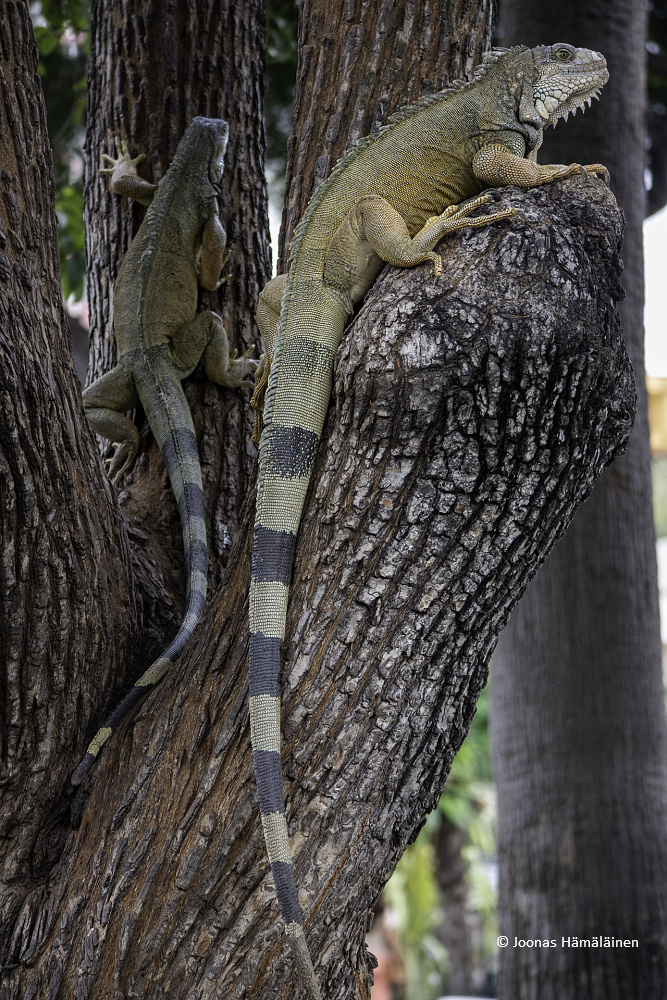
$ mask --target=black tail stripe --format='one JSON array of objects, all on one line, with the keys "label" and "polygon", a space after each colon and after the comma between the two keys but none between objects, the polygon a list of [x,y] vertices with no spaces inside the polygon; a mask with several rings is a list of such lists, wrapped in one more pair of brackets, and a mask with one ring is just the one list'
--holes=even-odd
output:
[{"label": "black tail stripe", "polygon": [[140,702],[149,689],[148,687],[139,687],[135,686],[128,692],[108,717],[104,724],[104,727],[113,728],[119,724],[126,714]]},{"label": "black tail stripe", "polygon": [[253,755],[254,767],[259,797],[261,813],[284,813],[284,805],[281,762],[280,754],[274,751],[254,750]]},{"label": "black tail stripe", "polygon": [[298,371],[305,385],[316,387],[326,385],[331,376],[336,351],[330,345],[299,335],[292,335],[284,343],[280,360],[280,370],[284,372]]},{"label": "black tail stripe", "polygon": [[193,540],[188,545],[188,538],[187,531],[184,531],[184,536],[186,549],[188,573],[194,570],[198,570],[206,575],[208,567],[208,549],[205,541],[198,539]]},{"label": "black tail stripe", "polygon": [[270,430],[266,469],[266,475],[284,478],[296,478],[308,475],[313,467],[319,443],[319,435],[307,429],[297,426],[285,426],[272,422]]},{"label": "black tail stripe", "polygon": [[205,498],[201,486],[190,482],[183,483],[183,490],[178,502],[179,514],[182,522],[193,516],[199,517],[203,519],[205,516]]},{"label": "black tail stripe", "polygon": [[250,634],[249,653],[249,658],[252,665],[249,674],[249,688],[251,696],[268,695],[279,697],[279,688],[278,684],[280,665],[280,654],[282,639],[275,637],[268,637],[260,633]]},{"label": "black tail stripe", "polygon": [[162,655],[162,657],[174,660],[178,658],[188,643],[192,635],[192,629],[180,629],[172,642]]},{"label": "black tail stripe", "polygon": [[[162,657],[172,660],[176,660],[184,650],[191,638],[194,630],[193,628],[180,628],[172,642],[162,655]],[[206,602],[202,600],[202,608]]]},{"label": "black tail stripe", "polygon": [[83,778],[96,759],[94,755],[88,752],[87,752],[73,773],[71,780],[72,785],[77,786],[82,782]]},{"label": "black tail stripe", "polygon": [[283,918],[286,924],[294,923],[303,924],[303,916],[298,899],[298,892],[292,864],[285,862],[274,862],[271,866],[279,904]]},{"label": "black tail stripe", "polygon": [[[198,620],[202,617],[204,613],[206,605],[206,595],[198,589],[194,589],[189,595],[186,605],[185,615],[196,615]],[[184,630],[192,632],[192,628],[188,628]]]},{"label": "black tail stripe", "polygon": [[255,528],[253,539],[252,576],[259,582],[278,582],[288,586],[290,582],[297,536],[291,532],[275,530],[258,525]]},{"label": "black tail stripe", "polygon": [[206,605],[206,593],[194,586],[188,593],[185,614],[195,614],[199,619],[203,616]]},{"label": "black tail stripe", "polygon": [[179,466],[180,462],[179,456],[184,454],[189,455],[198,453],[196,437],[191,428],[183,427],[173,429],[162,445],[161,451],[166,468],[170,470]]}]

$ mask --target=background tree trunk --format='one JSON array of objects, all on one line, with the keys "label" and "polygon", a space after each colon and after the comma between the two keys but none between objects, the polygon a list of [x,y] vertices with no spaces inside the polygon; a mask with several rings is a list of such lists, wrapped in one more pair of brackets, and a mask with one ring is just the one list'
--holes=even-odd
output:
[{"label": "background tree trunk", "polygon": [[[466,734],[495,637],[530,576],[630,431],[633,383],[612,303],[618,294],[619,213],[604,184],[575,179],[527,194],[506,193],[503,201],[524,207],[529,223],[463,233],[442,247],[448,282],[434,280],[431,267],[384,274],[367,299],[339,354],[334,394],[298,546],[285,652],[283,729],[289,818],[311,943],[329,998],[368,997],[371,978],[363,937],[371,907],[402,851],[438,798],[453,755]],[[175,671],[110,741],[89,782],[71,803],[73,823],[55,858],[47,854],[40,884],[34,857],[25,857],[2,901],[21,892],[23,909],[2,925],[3,1000],[126,999],[294,998],[294,987],[261,836],[251,766],[247,704],[247,595],[251,515],[248,509],[208,617]],[[68,777],[85,738],[72,732],[57,792],[70,805]],[[37,822],[50,832],[56,811],[40,801],[22,823]],[[76,704],[69,676],[62,697],[72,721]],[[11,697],[29,705],[18,682]],[[58,512],[66,525],[78,507]],[[97,462],[95,488],[105,490]],[[22,846],[22,826],[11,831]]]},{"label": "background tree trunk", "polygon": [[61,799],[73,767],[72,744],[78,710],[85,715],[89,689],[118,668],[135,636],[135,596],[125,529],[84,417],[61,294],[51,152],[48,141],[32,26],[26,3],[0,0],[2,39],[0,50],[0,165],[0,721],[0,965],[19,954],[28,962],[38,941],[43,901],[50,872],[62,853],[70,829],[66,803]]},{"label": "background tree trunk", "polygon": [[[98,176],[102,152],[114,153],[114,135],[128,139],[133,155],[144,151],[148,158],[138,169],[148,181],[162,178],[186,127],[196,115],[227,119],[230,133],[222,182],[221,219],[227,231],[230,257],[225,269],[231,279],[215,293],[200,292],[200,308],[212,308],[224,318],[232,346],[241,352],[257,339],[254,316],[258,293],[271,275],[264,159],[263,103],[264,28],[263,5],[256,1],[235,6],[200,0],[189,4],[104,1],[92,4],[88,124],[86,146],[86,237],[91,327],[90,381],[115,365],[116,353],[112,329],[112,283],[123,255],[145,212],[141,206],[109,193],[106,179]],[[143,620],[153,629],[148,646],[98,692],[96,719],[101,720],[132,677],[164,647],[182,619],[185,582],[182,535],[177,509],[158,448],[146,425],[138,458],[131,475],[124,477],[120,499],[127,522]],[[184,384],[197,435],[207,507],[209,550],[209,596],[219,584],[254,473],[256,450],[251,444],[252,416],[248,405],[249,390],[226,390],[206,380],[202,365]]]},{"label": "background tree trunk", "polygon": [[434,854],[435,875],[439,893],[439,906],[442,916],[434,932],[437,938],[447,949],[448,966],[445,981],[445,989],[448,994],[463,996],[473,994],[473,956],[471,935],[467,917],[468,881],[467,876],[468,866],[462,854],[467,838],[466,831],[451,822],[443,815],[432,839]]},{"label": "background tree trunk", "polygon": [[[500,891],[500,931],[509,937],[557,939],[557,949],[508,947],[500,952],[500,997],[510,999],[650,998],[667,995],[667,769],[645,383],[643,369],[643,266],[641,225],[644,215],[645,9],[627,0],[548,7],[518,0],[502,0],[502,44],[566,41],[604,51],[611,77],[595,110],[550,134],[540,158],[552,162],[604,162],[610,169],[613,188],[625,213],[623,328],[637,379],[638,414],[628,453],[608,471],[516,611],[494,655],[491,722],[494,773],[498,788]],[[639,940],[639,948],[561,948],[561,937],[591,938],[597,934]]]}]

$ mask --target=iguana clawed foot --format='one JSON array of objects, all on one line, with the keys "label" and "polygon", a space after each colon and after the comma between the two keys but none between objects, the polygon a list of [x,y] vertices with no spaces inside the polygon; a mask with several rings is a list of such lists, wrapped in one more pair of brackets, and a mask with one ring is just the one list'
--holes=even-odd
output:
[{"label": "iguana clawed foot", "polygon": [[238,388],[242,386],[254,387],[255,383],[255,375],[260,365],[259,361],[249,357],[250,353],[255,349],[253,344],[243,354],[237,357],[236,348],[230,352],[226,376],[224,384],[230,388]]},{"label": "iguana clawed foot", "polygon": [[[484,193],[465,202],[450,206],[439,216],[428,219],[423,229],[432,226],[439,231],[439,238],[453,231],[470,228],[476,228],[486,226],[490,223],[509,218],[520,217],[525,221],[525,217],[519,208],[511,208],[473,218],[468,217],[472,211],[496,199],[494,194]],[[433,261],[435,277],[441,277],[443,270],[441,257],[433,251],[428,256]]]},{"label": "iguana clawed foot", "polygon": [[114,454],[107,462],[107,469],[109,477],[113,485],[117,487],[124,474],[132,468],[138,451],[138,442],[139,436],[137,431],[137,441],[122,441],[116,448]]},{"label": "iguana clawed foot", "polygon": [[584,165],[577,163],[573,163],[566,165],[552,165],[546,166],[541,169],[552,172],[545,178],[547,182],[561,179],[578,174],[586,178],[600,174],[605,184],[609,185],[610,179],[609,172],[605,166],[601,164],[592,164]]},{"label": "iguana clawed foot", "polygon": [[99,168],[99,175],[110,177],[110,190],[133,198],[144,206],[150,205],[158,186],[146,181],[139,177],[136,166],[147,157],[142,153],[132,159],[130,155],[127,141],[115,136],[114,140],[118,156],[113,157],[103,153],[102,157],[111,166]]},{"label": "iguana clawed foot", "polygon": [[583,167],[583,168],[587,175],[594,175],[601,174],[605,184],[609,186],[610,182],[610,174],[607,168],[601,164],[590,164]]},{"label": "iguana clawed foot", "polygon": [[262,414],[263,415],[265,396],[268,384],[271,366],[271,359],[267,354],[263,354],[260,359],[259,365],[255,374],[255,389],[251,399],[251,406],[254,411],[254,428],[252,441],[258,447],[263,424]]},{"label": "iguana clawed foot", "polygon": [[134,158],[130,157],[127,140],[121,140],[120,136],[115,136],[114,140],[118,157],[113,157],[103,153],[101,157],[112,166],[106,167],[101,167],[98,171],[100,175],[118,176],[122,174],[126,174],[137,175],[136,165],[141,162],[147,157],[143,153]]}]

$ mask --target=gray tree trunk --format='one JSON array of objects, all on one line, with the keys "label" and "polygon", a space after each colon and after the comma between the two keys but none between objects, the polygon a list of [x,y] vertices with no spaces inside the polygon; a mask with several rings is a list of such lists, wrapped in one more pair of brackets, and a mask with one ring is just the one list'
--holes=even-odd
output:
[{"label": "gray tree trunk", "polygon": [[[517,609],[501,639],[493,661],[491,722],[494,772],[498,788],[500,891],[500,929],[511,941],[500,957],[500,997],[508,999],[636,1000],[667,996],[667,766],[645,388],[643,369],[643,270],[641,225],[644,214],[644,110],[645,90],[644,7],[628,1],[550,6],[503,0],[503,44],[565,41],[602,50],[608,61],[611,78],[594,110],[549,134],[544,155],[550,162],[603,161],[610,169],[613,189],[625,214],[622,322],[637,381],[638,414],[628,453],[607,472]],[[638,948],[596,948],[561,946],[562,938],[606,936],[638,940]],[[513,948],[513,938],[557,940],[557,948]]]},{"label": "gray tree trunk", "polygon": [[437,938],[447,949],[448,965],[444,988],[447,994],[466,995],[472,994],[473,959],[471,934],[467,918],[468,866],[462,854],[467,838],[466,832],[443,816],[433,838],[435,874],[439,893],[439,907],[443,915],[434,932]]},{"label": "gray tree trunk", "polygon": [[[448,280],[435,281],[430,268],[385,272],[367,299],[339,354],[334,392],[297,553],[285,651],[283,731],[288,810],[308,935],[327,998],[369,998],[371,964],[363,943],[370,909],[397,859],[439,797],[453,755],[467,732],[491,649],[510,609],[606,463],[623,447],[633,415],[632,379],[617,320],[619,215],[605,185],[575,179],[525,195],[509,191],[503,200],[524,207],[529,223],[463,233],[442,247]],[[173,673],[114,735],[86,785],[74,796],[68,778],[97,720],[91,702],[107,695],[114,657],[125,671],[141,619],[132,596],[147,589],[121,519],[85,426],[58,299],[52,199],[34,48],[25,4],[0,0],[4,37],[0,116],[28,131],[0,131],[4,187],[0,205],[6,262],[0,285],[2,460],[11,475],[3,509],[15,512],[3,522],[2,635],[17,641],[3,665],[1,953],[1,1000],[112,1000],[294,998],[295,990],[263,847],[252,776],[247,705],[247,594],[252,511],[246,507],[208,616]],[[145,458],[135,481],[150,475]],[[252,21],[257,7],[235,13]],[[227,39],[242,52],[239,32]],[[125,31],[142,28],[137,14]]]}]

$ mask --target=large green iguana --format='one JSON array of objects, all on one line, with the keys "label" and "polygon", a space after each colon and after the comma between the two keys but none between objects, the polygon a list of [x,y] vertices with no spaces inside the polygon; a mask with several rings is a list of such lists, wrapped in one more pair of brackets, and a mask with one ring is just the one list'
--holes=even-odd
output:
[{"label": "large green iguana", "polygon": [[279,668],[293,558],[302,509],[330,396],[335,352],[354,307],[375,280],[384,262],[405,268],[431,260],[438,276],[443,266],[434,246],[447,233],[469,226],[484,226],[517,213],[513,209],[470,219],[470,212],[490,199],[480,193],[485,187],[515,185],[526,189],[577,173],[608,175],[602,165],[538,165],[536,160],[545,127],[590,102],[609,78],[604,57],[596,52],[560,44],[533,48],[520,47],[488,53],[470,84],[458,83],[397,113],[380,132],[360,140],[316,191],[296,231],[292,246],[289,272],[272,280],[261,293],[257,315],[266,350],[252,403],[258,408],[267,382],[260,451],[250,598],[250,711],[252,744],[262,823],[277,896],[301,980],[312,1000],[321,997],[304,935],[285,818],[280,753]]},{"label": "large green iguana", "polygon": [[110,476],[115,483],[133,464],[139,444],[139,431],[125,413],[141,404],[160,448],[177,503],[183,532],[187,573],[186,611],[181,626],[168,648],[151,664],[97,732],[71,781],[78,785],[112,731],[149,688],[159,681],[182,651],[203,614],[206,596],[208,561],[201,472],[192,418],[181,384],[203,358],[206,375],[221,386],[236,387],[248,384],[258,362],[231,352],[221,318],[211,311],[197,312],[198,285],[213,291],[223,283],[220,273],[226,261],[226,235],[219,218],[218,201],[229,128],[226,121],[196,117],[184,134],[169,168],[157,186],[140,179],[135,168],[144,155],[131,159],[125,142],[116,139],[117,157],[103,156],[111,166],[99,171],[110,176],[110,189],[150,207],[123,260],[114,286],[113,323],[119,358],[117,366],[86,389],[82,399],[93,431],[119,444],[110,463]]}]

